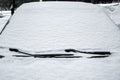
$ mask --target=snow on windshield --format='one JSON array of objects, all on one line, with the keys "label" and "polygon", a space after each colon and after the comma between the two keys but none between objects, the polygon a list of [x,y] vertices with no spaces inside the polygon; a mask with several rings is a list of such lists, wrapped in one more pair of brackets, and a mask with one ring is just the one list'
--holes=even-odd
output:
[{"label": "snow on windshield", "polygon": [[120,44],[120,35],[119,37],[120,32],[118,27],[114,24],[104,12],[103,9],[96,5],[87,3],[75,2],[45,2],[39,3],[41,2],[37,3],[28,3],[23,5],[19,8],[18,8],[16,12],[13,16],[10,22],[2,34],[0,38],[0,46],[4,46],[18,48],[34,51],[47,50],[61,49],[72,48],[82,49],[85,48],[92,48],[90,49],[96,48],[109,49],[118,48]]},{"label": "snow on windshield", "polygon": [[119,18],[120,14],[120,5],[115,5],[114,7],[113,5],[113,9],[115,7],[114,11],[112,12],[111,12],[110,16],[113,21],[120,27],[120,16]]}]

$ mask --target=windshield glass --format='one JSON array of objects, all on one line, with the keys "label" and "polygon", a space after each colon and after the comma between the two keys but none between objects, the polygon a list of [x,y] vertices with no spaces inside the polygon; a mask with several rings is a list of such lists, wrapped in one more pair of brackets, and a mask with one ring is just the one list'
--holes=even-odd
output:
[{"label": "windshield glass", "polygon": [[79,2],[80,3],[70,2],[58,2],[60,3],[54,2],[44,2],[42,3],[31,3],[25,4],[18,8],[14,15],[13,14],[12,18],[0,37],[0,46],[5,46],[9,47],[18,48],[25,50],[34,51],[56,50],[61,49],[66,49],[70,48],[77,49],[84,49],[88,48],[95,49],[93,48],[104,49],[110,49],[119,47],[120,43],[120,35],[119,37],[120,32],[117,26],[115,26],[103,10],[103,9],[96,5],[87,3],[83,3]]}]

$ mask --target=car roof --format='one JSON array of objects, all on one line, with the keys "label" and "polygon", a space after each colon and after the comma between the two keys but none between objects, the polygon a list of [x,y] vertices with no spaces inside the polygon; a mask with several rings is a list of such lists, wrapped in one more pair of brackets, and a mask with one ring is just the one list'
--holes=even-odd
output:
[{"label": "car roof", "polygon": [[34,51],[47,50],[65,49],[70,48],[85,49],[89,48],[90,49],[106,49],[110,50],[111,49],[118,48],[120,44],[120,38],[119,34],[120,34],[119,28],[115,25],[104,11],[102,8],[94,4],[78,2],[33,2],[35,3],[30,3],[24,4],[19,8],[17,9],[15,13],[12,17],[9,24],[7,26],[0,38],[0,46],[4,46],[18,48]]}]

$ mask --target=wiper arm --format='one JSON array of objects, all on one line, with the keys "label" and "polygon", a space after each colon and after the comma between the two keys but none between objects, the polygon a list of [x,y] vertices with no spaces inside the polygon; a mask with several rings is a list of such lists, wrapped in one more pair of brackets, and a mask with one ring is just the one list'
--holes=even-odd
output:
[{"label": "wiper arm", "polygon": [[21,51],[18,49],[13,48],[9,48],[9,51],[21,53],[29,56],[33,56],[33,55],[26,52]]},{"label": "wiper arm", "polygon": [[77,50],[75,49],[65,49],[65,52],[71,52],[80,53],[91,54],[104,55],[110,55],[112,54],[108,51],[92,51],[90,52]]},{"label": "wiper arm", "polygon": [[12,56],[21,57],[28,57],[41,58],[78,58],[82,56],[74,56],[74,54],[32,54],[25,52],[19,50],[14,48],[9,48],[9,50],[15,52],[23,54],[26,54],[24,55],[14,55]]}]

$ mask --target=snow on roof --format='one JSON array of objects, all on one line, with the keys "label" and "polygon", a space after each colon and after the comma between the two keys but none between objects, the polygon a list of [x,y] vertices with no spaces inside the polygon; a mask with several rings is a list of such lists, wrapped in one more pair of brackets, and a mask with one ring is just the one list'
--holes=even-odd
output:
[{"label": "snow on roof", "polygon": [[73,48],[81,49],[84,48],[89,48],[94,49],[92,48],[109,49],[118,48],[120,44],[120,38],[119,34],[120,34],[119,28],[113,24],[111,20],[109,18],[99,6],[93,4],[78,2],[36,2],[34,3],[28,3],[23,5],[19,8],[17,10],[13,16],[10,22],[4,31],[0,38],[0,46],[6,46],[11,47],[24,49],[33,51],[48,50],[60,49]]},{"label": "snow on roof", "polygon": [[45,2],[38,2],[26,3],[21,6],[21,8],[28,9],[33,8],[33,9],[37,8],[35,9],[44,8],[98,8],[93,5],[93,4],[81,2],[72,2],[62,1],[64,2],[60,1],[49,1],[51,2],[47,1],[43,1]]}]

